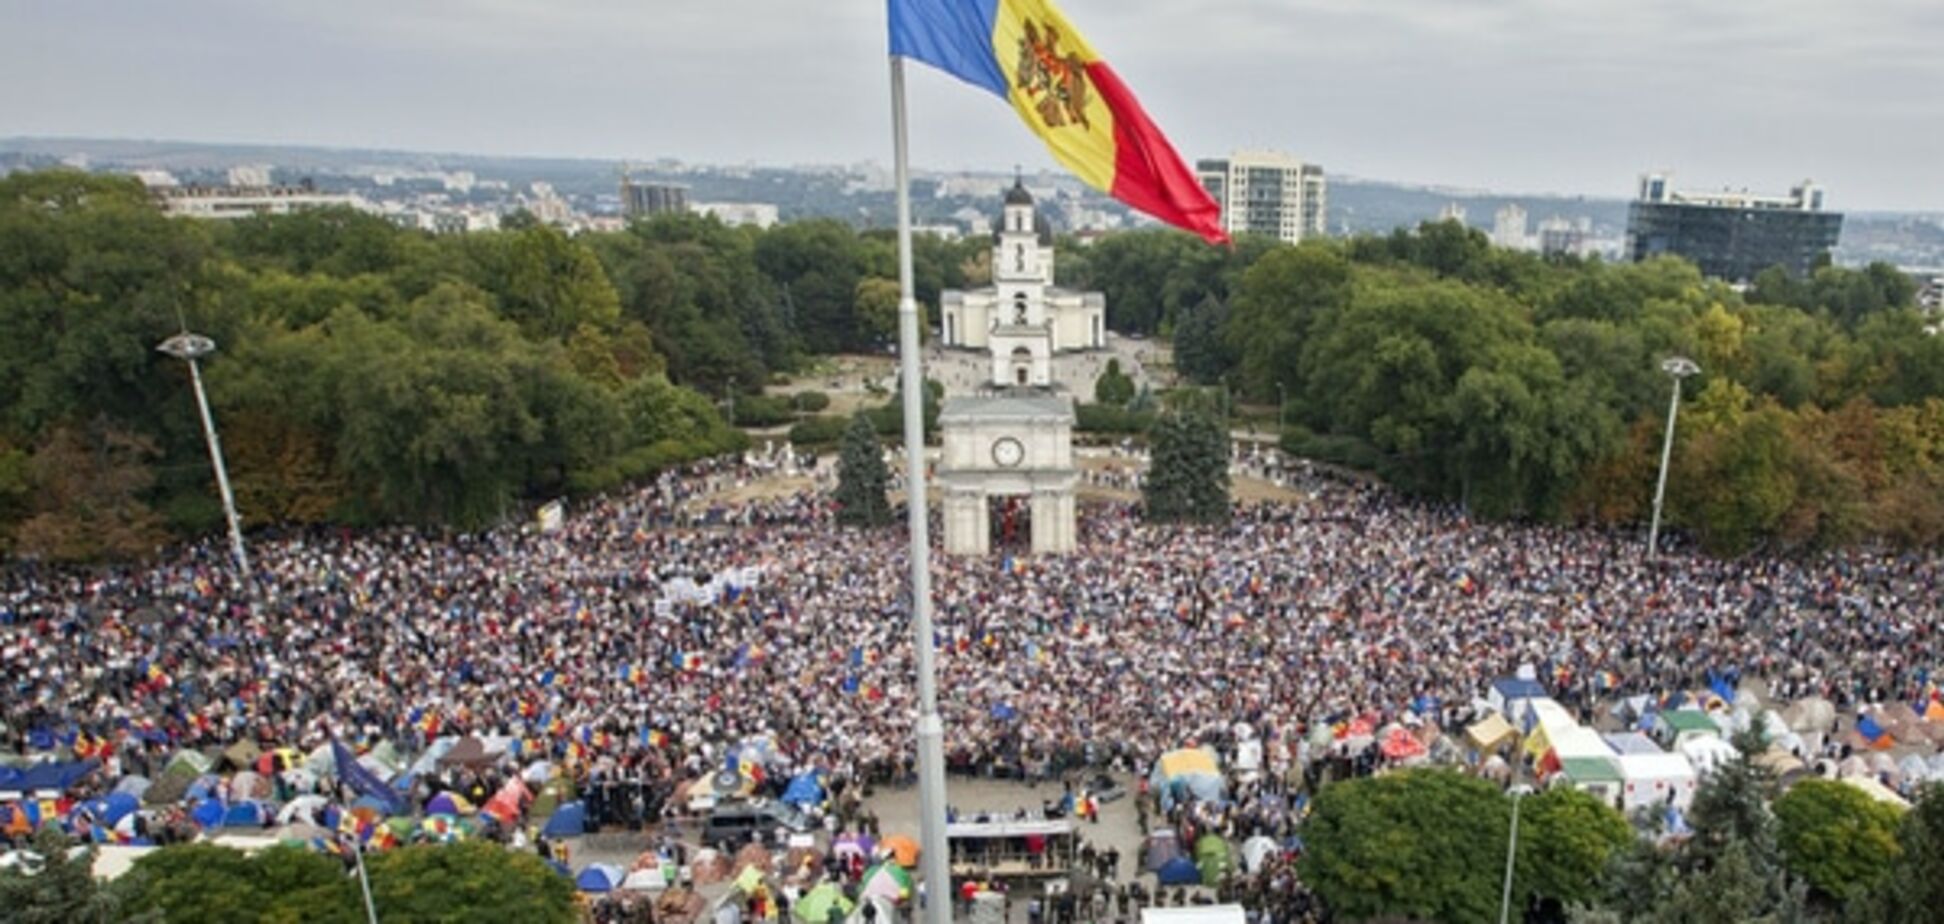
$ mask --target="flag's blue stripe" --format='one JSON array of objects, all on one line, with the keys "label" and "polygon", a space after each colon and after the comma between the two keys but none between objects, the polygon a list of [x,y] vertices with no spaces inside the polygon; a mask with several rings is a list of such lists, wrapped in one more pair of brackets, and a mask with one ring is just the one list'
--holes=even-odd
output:
[{"label": "flag's blue stripe", "polygon": [[1003,98],[1007,97],[1007,82],[999,67],[992,45],[997,0],[888,0],[891,53],[932,65]]}]

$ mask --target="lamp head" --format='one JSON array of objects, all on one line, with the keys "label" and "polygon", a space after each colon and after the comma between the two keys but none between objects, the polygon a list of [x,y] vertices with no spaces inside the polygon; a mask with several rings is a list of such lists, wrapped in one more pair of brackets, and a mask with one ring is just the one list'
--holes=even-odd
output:
[{"label": "lamp head", "polygon": [[157,350],[179,359],[192,361],[215,351],[216,345],[212,339],[202,335],[183,332],[167,339],[157,346]]},{"label": "lamp head", "polygon": [[1674,356],[1663,361],[1661,367],[1664,372],[1678,379],[1685,378],[1699,373],[1701,369],[1695,362],[1685,356]]}]

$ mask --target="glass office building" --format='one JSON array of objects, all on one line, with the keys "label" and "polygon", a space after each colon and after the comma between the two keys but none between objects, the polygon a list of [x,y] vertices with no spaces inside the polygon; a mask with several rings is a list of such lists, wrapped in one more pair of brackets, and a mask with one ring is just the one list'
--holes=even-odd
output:
[{"label": "glass office building", "polygon": [[1630,204],[1626,246],[1630,259],[1637,262],[1664,254],[1678,255],[1696,264],[1705,276],[1738,283],[1747,282],[1767,267],[1780,266],[1797,277],[1804,277],[1838,243],[1843,215],[1823,210],[1823,191],[1806,181],[1784,197],[1764,197],[1743,192],[1697,193],[1674,191],[1663,173],[1642,178],[1639,198]]}]

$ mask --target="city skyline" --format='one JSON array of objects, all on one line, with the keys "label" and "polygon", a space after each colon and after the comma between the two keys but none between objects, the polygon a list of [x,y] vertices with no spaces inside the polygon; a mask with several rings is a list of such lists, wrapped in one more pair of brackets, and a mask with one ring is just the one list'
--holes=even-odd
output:
[{"label": "city skyline", "polygon": [[[1126,78],[1189,160],[1247,147],[1282,150],[1343,175],[1470,189],[1628,198],[1640,173],[1668,168],[1683,187],[1778,191],[1809,177],[1826,187],[1835,210],[1944,210],[1944,107],[1926,89],[1944,83],[1944,60],[1931,53],[1944,30],[1944,11],[1912,0],[1871,0],[1871,15],[1802,2],[1731,2],[1697,10],[1670,3],[1583,3],[1570,13],[1533,0],[1469,3],[1209,0],[1190,10],[1152,0],[1066,0],[1065,11]],[[436,0],[406,8],[357,0],[322,8],[188,0],[165,11],[131,3],[42,4],[0,0],[11,27],[0,39],[0,83],[26,90],[0,121],[0,136],[118,137],[610,159],[667,157],[710,163],[886,163],[890,151],[882,4],[834,6],[809,17],[775,0],[660,9],[600,0],[547,10],[508,0]],[[938,170],[1053,165],[1005,107],[927,68],[912,68],[913,161]]]}]

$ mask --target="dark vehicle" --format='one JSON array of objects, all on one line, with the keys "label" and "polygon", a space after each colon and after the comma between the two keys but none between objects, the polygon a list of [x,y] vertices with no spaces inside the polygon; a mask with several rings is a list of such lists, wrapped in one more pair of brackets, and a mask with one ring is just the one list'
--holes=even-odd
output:
[{"label": "dark vehicle", "polygon": [[780,802],[765,801],[761,802],[735,802],[720,804],[713,809],[704,826],[702,840],[704,844],[729,853],[748,843],[767,840],[778,828],[797,834],[814,832],[815,828],[808,817],[794,807]]},{"label": "dark vehicle", "polygon": [[1126,796],[1127,792],[1125,787],[1108,774],[1100,773],[1087,781],[1086,787],[1096,801],[1102,804],[1110,803]]}]

